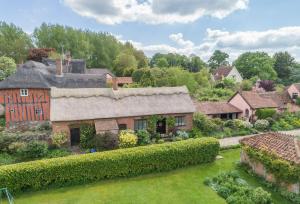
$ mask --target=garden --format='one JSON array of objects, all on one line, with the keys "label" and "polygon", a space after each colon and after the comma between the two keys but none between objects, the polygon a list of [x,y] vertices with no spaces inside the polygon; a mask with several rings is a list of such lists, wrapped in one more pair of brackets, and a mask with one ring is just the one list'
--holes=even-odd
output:
[{"label": "garden", "polygon": [[267,109],[261,109],[256,111],[256,115],[257,119],[254,124],[240,119],[226,120],[222,120],[218,118],[210,118],[200,113],[196,113],[193,118],[194,124],[194,128],[190,133],[191,137],[211,136],[212,137],[221,138],[237,136],[249,135],[254,134],[261,132],[274,131],[285,131],[300,128],[300,112],[293,113],[285,112],[281,113],[277,113],[274,109]]},{"label": "garden", "polygon": [[[226,204],[225,199],[218,195],[215,191],[205,184],[206,179],[214,177],[224,171],[230,171],[235,170],[236,162],[239,161],[240,149],[230,149],[232,150],[221,151],[220,154],[223,158],[210,163],[187,167],[167,172],[154,173],[131,178],[119,178],[88,184],[84,184],[57,188],[53,188],[36,192],[27,192],[18,194],[14,194],[16,203],[30,204],[35,203],[79,203],[167,203],[203,203]],[[264,186],[255,178],[241,170],[237,168],[238,176],[247,182],[251,188],[261,187],[266,191],[271,194],[272,203],[277,204],[286,204],[291,203],[269,188]]]}]

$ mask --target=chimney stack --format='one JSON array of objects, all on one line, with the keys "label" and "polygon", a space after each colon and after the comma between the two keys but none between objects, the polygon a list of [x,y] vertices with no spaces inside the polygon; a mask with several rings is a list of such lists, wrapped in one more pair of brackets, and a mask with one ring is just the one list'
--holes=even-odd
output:
[{"label": "chimney stack", "polygon": [[60,59],[56,59],[56,75],[62,75],[62,60]]},{"label": "chimney stack", "polygon": [[112,80],[112,86],[113,90],[118,90],[117,77],[113,77]]}]

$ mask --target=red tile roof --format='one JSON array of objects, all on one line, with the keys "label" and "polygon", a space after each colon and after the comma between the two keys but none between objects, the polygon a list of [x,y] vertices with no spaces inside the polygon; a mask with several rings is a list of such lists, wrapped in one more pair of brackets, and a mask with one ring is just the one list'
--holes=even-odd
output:
[{"label": "red tile roof", "polygon": [[277,108],[279,107],[277,103],[271,98],[265,97],[263,97],[258,93],[254,91],[242,91],[238,92],[251,107],[251,108],[255,109],[262,108]]},{"label": "red tile roof", "polygon": [[238,113],[242,112],[241,110],[236,107],[232,105],[227,102],[201,102],[194,100],[194,102],[196,109],[197,112],[200,112],[207,115],[219,114],[228,113]]},{"label": "red tile roof", "polygon": [[118,84],[129,84],[133,83],[132,77],[117,77],[117,80]]},{"label": "red tile roof", "polygon": [[216,80],[220,80],[224,77],[227,77],[230,72],[232,69],[232,67],[228,66],[222,66],[218,68],[213,72],[214,79]]},{"label": "red tile roof", "polygon": [[300,143],[299,139],[295,136],[280,133],[270,132],[269,133],[265,133],[245,138],[243,138],[240,142],[240,143],[251,147],[259,150],[263,150],[271,154],[276,154],[279,158],[298,164],[300,163]]}]

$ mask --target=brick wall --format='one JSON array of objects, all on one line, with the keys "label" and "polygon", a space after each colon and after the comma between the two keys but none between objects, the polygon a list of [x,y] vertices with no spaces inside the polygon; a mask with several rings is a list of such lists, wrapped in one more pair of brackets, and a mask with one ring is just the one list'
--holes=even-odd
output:
[{"label": "brick wall", "polygon": [[[89,123],[94,124],[94,120],[87,120],[83,121],[79,121],[59,122],[52,122],[52,127],[53,133],[60,132],[65,132],[68,136],[70,142],[70,128],[78,127],[81,125],[79,124]],[[191,113],[187,113],[189,114],[171,114],[167,116],[184,116],[185,118],[185,126],[178,127],[178,129],[185,130],[191,130],[193,126],[193,114]],[[116,118],[118,125],[122,124],[126,124],[128,130],[129,129],[134,129],[134,120],[141,119],[144,117],[128,117],[126,118]]]},{"label": "brick wall", "polygon": [[[249,165],[252,169],[254,173],[261,176],[267,180],[268,181],[274,183],[276,183],[276,180],[273,174],[267,171],[263,165],[263,164],[257,161],[251,160],[248,156],[244,151],[243,152],[242,150],[240,159],[242,163],[245,163]],[[291,192],[299,194],[299,183],[293,183],[281,182],[280,186]]]},{"label": "brick wall", "polygon": [[[5,106],[5,110],[6,126],[9,127],[14,127],[20,125],[29,124],[33,121],[48,121],[50,118],[50,89],[28,89],[28,96],[20,96],[20,89],[7,89],[5,90],[0,90],[0,103]],[[35,112],[39,110],[41,111],[39,113]]]}]

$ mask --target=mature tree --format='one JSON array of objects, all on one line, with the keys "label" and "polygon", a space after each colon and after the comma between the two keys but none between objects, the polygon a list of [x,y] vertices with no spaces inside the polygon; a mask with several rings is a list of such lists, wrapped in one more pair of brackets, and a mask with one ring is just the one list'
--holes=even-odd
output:
[{"label": "mature tree", "polygon": [[213,54],[208,61],[208,64],[211,69],[215,69],[219,67],[220,66],[224,66],[222,65],[226,66],[229,65],[229,62],[227,61],[229,57],[230,56],[226,53],[219,50],[215,50]]},{"label": "mature tree", "polygon": [[188,66],[188,70],[192,72],[197,72],[206,67],[206,65],[204,61],[202,61],[200,57],[196,56],[191,56],[190,61]]},{"label": "mature tree", "polygon": [[264,90],[268,92],[270,91],[274,91],[275,89],[275,85],[274,81],[270,80],[264,80],[260,81],[259,87],[264,89]]},{"label": "mature tree", "polygon": [[291,75],[292,69],[295,63],[295,59],[287,52],[278,52],[273,55],[274,60],[274,68],[277,73],[277,74],[279,78],[284,80],[289,79],[289,78]]},{"label": "mature tree", "polygon": [[266,53],[264,52],[247,52],[240,55],[237,60],[233,63],[244,78],[249,79],[252,77],[257,76],[261,79],[264,80],[266,79],[273,80],[277,78],[277,74],[273,67],[274,63],[273,59]]},{"label": "mature tree", "polygon": [[137,67],[139,68],[143,68],[148,67],[148,59],[145,55],[143,51],[139,50],[136,50],[133,45],[129,42],[126,42],[124,45],[123,52],[127,52],[129,54],[133,55],[135,58],[137,62]]},{"label": "mature tree", "polygon": [[2,80],[14,73],[16,70],[16,66],[15,61],[11,58],[3,56],[1,57],[0,58],[0,80]]},{"label": "mature tree", "polygon": [[169,65],[167,59],[163,57],[162,57],[158,59],[156,63],[157,67],[162,68],[170,66]]},{"label": "mature tree", "polygon": [[26,58],[28,54],[28,50],[32,47],[32,43],[30,38],[21,28],[17,27],[13,24],[9,24],[0,21],[0,56],[5,56],[13,58],[17,63],[22,63]]},{"label": "mature tree", "polygon": [[[114,64],[113,69],[116,75],[119,76],[130,75],[137,67],[137,62],[134,56],[126,53],[122,53],[118,55],[114,61]],[[128,73],[131,72],[130,74]]]}]

